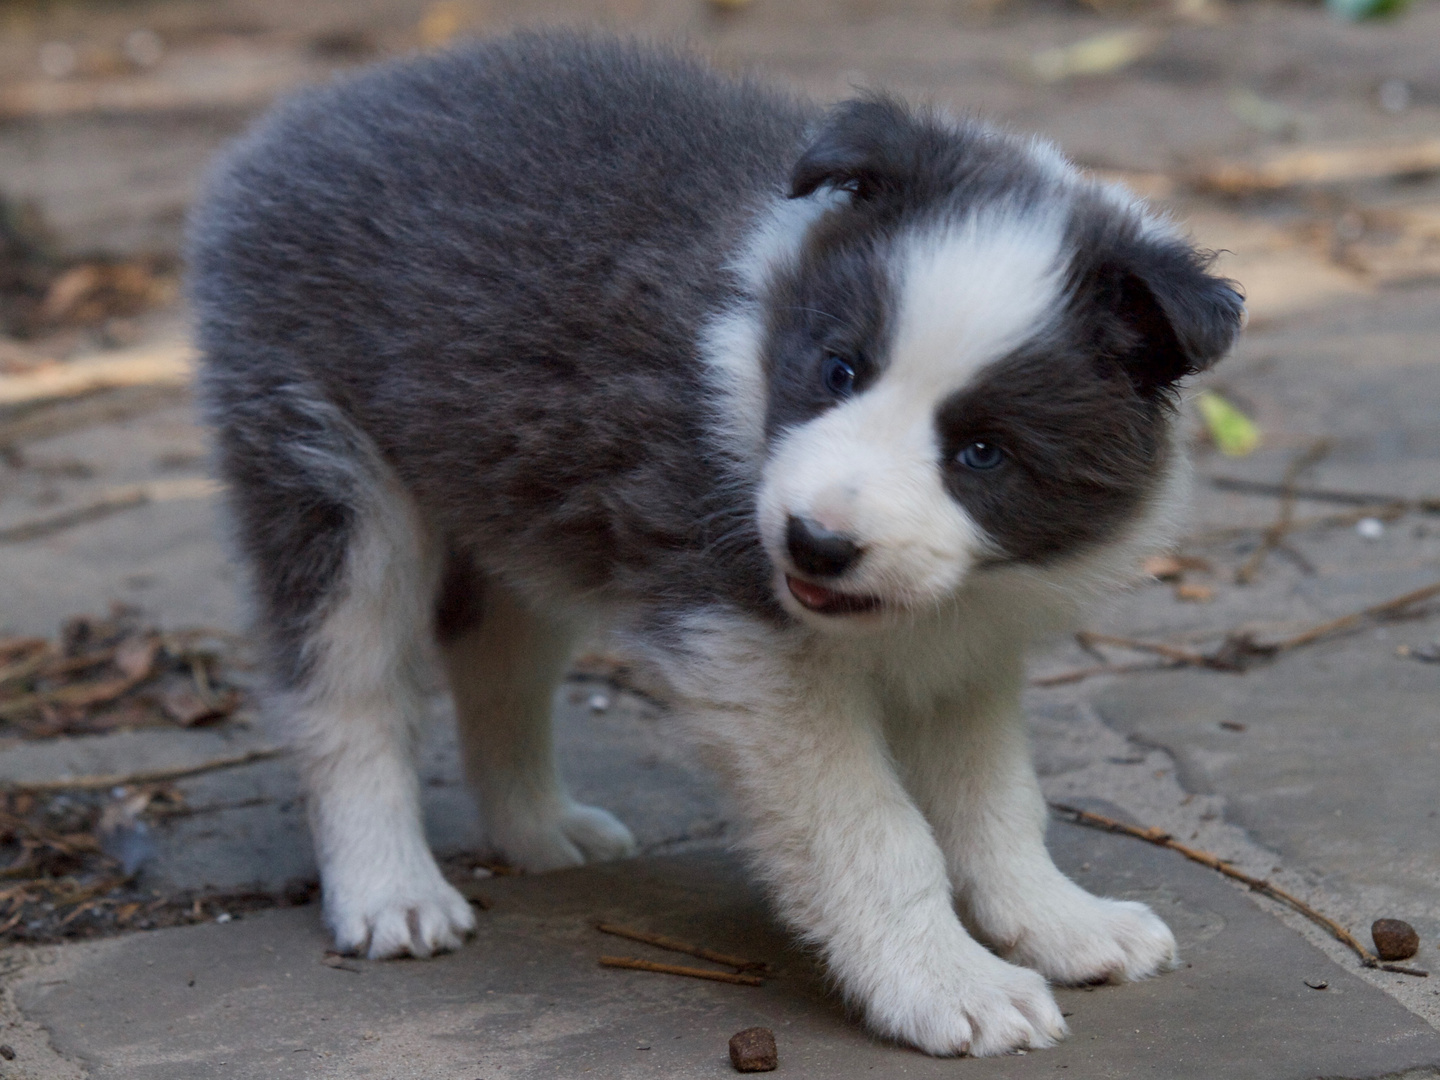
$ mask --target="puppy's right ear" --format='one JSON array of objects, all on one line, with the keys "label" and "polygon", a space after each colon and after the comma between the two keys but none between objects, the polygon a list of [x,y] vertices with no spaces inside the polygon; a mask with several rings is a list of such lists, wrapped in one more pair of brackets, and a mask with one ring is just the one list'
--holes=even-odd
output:
[{"label": "puppy's right ear", "polygon": [[913,141],[917,123],[907,107],[893,98],[878,95],[842,102],[833,108],[823,129],[795,166],[791,176],[789,198],[802,198],[825,186],[852,192],[857,199],[869,199],[901,188],[914,169]]}]

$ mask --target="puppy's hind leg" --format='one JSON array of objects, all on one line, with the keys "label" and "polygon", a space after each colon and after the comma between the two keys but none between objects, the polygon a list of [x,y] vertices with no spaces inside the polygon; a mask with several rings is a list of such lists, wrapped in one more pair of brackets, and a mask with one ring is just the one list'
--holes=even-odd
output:
[{"label": "puppy's hind leg", "polygon": [[326,917],[341,949],[379,958],[408,954],[420,957],[455,948],[474,927],[474,916],[466,900],[442,877],[423,834],[415,760],[418,726],[424,710],[421,670],[429,627],[434,562],[409,499],[395,487],[382,482],[370,491],[354,520],[341,582],[313,639],[309,672],[291,697],[309,791],[309,814],[321,866]]},{"label": "puppy's hind leg", "polygon": [[219,463],[228,480],[237,537],[251,567],[258,620],[267,648],[268,706],[290,724],[306,782],[309,817],[322,877],[325,915],[340,949],[379,958],[408,953],[419,957],[456,947],[475,922],[466,900],[443,879],[423,836],[414,759],[418,724],[423,708],[416,643],[428,643],[434,562],[413,505],[362,437],[325,400],[302,389],[272,386],[220,402]]},{"label": "puppy's hind leg", "polygon": [[445,577],[437,623],[443,657],[455,702],[458,728],[467,775],[479,801],[490,843],[510,864],[535,872],[630,856],[637,849],[630,831],[607,811],[575,802],[565,790],[554,758],[551,714],[553,694],[572,655],[577,628],[562,617],[539,611],[494,579],[481,581],[462,556],[452,555]]}]

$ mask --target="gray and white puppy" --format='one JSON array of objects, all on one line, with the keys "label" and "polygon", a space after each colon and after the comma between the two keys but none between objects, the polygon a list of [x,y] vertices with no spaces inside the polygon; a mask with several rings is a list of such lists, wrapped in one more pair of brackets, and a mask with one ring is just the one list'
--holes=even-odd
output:
[{"label": "gray and white puppy", "polygon": [[530,33],[383,68],[285,104],[223,160],[194,219],[190,257],[207,407],[268,654],[272,707],[290,718],[305,766],[327,918],[340,948],[384,957],[454,948],[474,924],[468,905],[440,874],[422,833],[414,758],[426,663],[438,652],[453,691],[467,769],[494,847],[514,864],[536,871],[631,854],[634,839],[614,816],[570,799],[553,763],[549,708],[577,636],[602,619],[668,681],[677,721],[701,742],[749,818],[752,862],[784,920],[815,947],[876,1032],[941,1055],[1046,1046],[1066,1032],[1048,984],[1150,976],[1174,962],[1173,935],[1144,905],[1094,898],[1060,874],[1044,849],[1045,812],[1018,713],[1025,645],[1119,582],[1163,535],[1185,471],[1172,432],[1175,383],[1219,359],[1237,336],[1243,303],[1176,230],[1117,189],[1083,177],[1049,146],[870,95],[824,111],[768,86],[722,77],[686,57],[601,37]]}]

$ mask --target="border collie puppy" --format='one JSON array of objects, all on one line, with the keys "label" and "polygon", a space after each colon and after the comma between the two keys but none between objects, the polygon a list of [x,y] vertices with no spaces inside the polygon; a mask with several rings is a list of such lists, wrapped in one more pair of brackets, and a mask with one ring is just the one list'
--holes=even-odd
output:
[{"label": "border collie puppy", "polygon": [[1053,1043],[1066,1029],[1047,984],[1148,977],[1175,962],[1173,935],[1144,905],[1092,897],[1057,871],[1044,848],[1046,816],[1018,709],[1027,642],[1071,623],[1081,602],[1117,585],[1164,534],[1185,471],[1172,427],[1176,382],[1214,363],[1234,342],[1242,298],[1175,229],[1117,189],[1083,177],[1048,145],[871,95],[822,110],[774,88],[718,75],[689,58],[604,37],[550,33],[515,36],[386,67],[288,102],[227,155],[193,221],[190,254],[206,404],[268,654],[269,707],[288,718],[304,765],[328,922],[341,949],[379,958],[454,949],[474,924],[467,902],[442,878],[422,832],[414,754],[427,663],[438,657],[454,697],[465,764],[495,850],[532,872],[631,855],[636,845],[623,823],[568,796],[552,757],[550,702],[578,637],[603,620],[666,680],[675,708],[748,816],[750,858],[783,920],[816,949],[875,1032],[937,1054],[987,1055]]}]

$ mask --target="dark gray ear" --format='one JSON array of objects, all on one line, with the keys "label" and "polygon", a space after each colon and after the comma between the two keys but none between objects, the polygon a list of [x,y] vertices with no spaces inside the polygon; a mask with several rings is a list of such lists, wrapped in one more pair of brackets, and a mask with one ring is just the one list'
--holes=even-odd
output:
[{"label": "dark gray ear", "polygon": [[1139,392],[1150,397],[1170,389],[1181,379],[1205,370],[1224,356],[1234,344],[1244,319],[1244,298],[1237,284],[1207,272],[1213,257],[1177,243],[1138,247],[1119,260],[1105,263],[1098,270],[1100,299],[1123,330],[1117,337],[1114,354]]},{"label": "dark gray ear", "polygon": [[832,109],[826,125],[793,168],[789,198],[803,198],[825,185],[852,191],[858,198],[867,199],[901,188],[915,164],[915,142],[920,129],[909,109],[897,100],[879,95],[842,102]]}]

